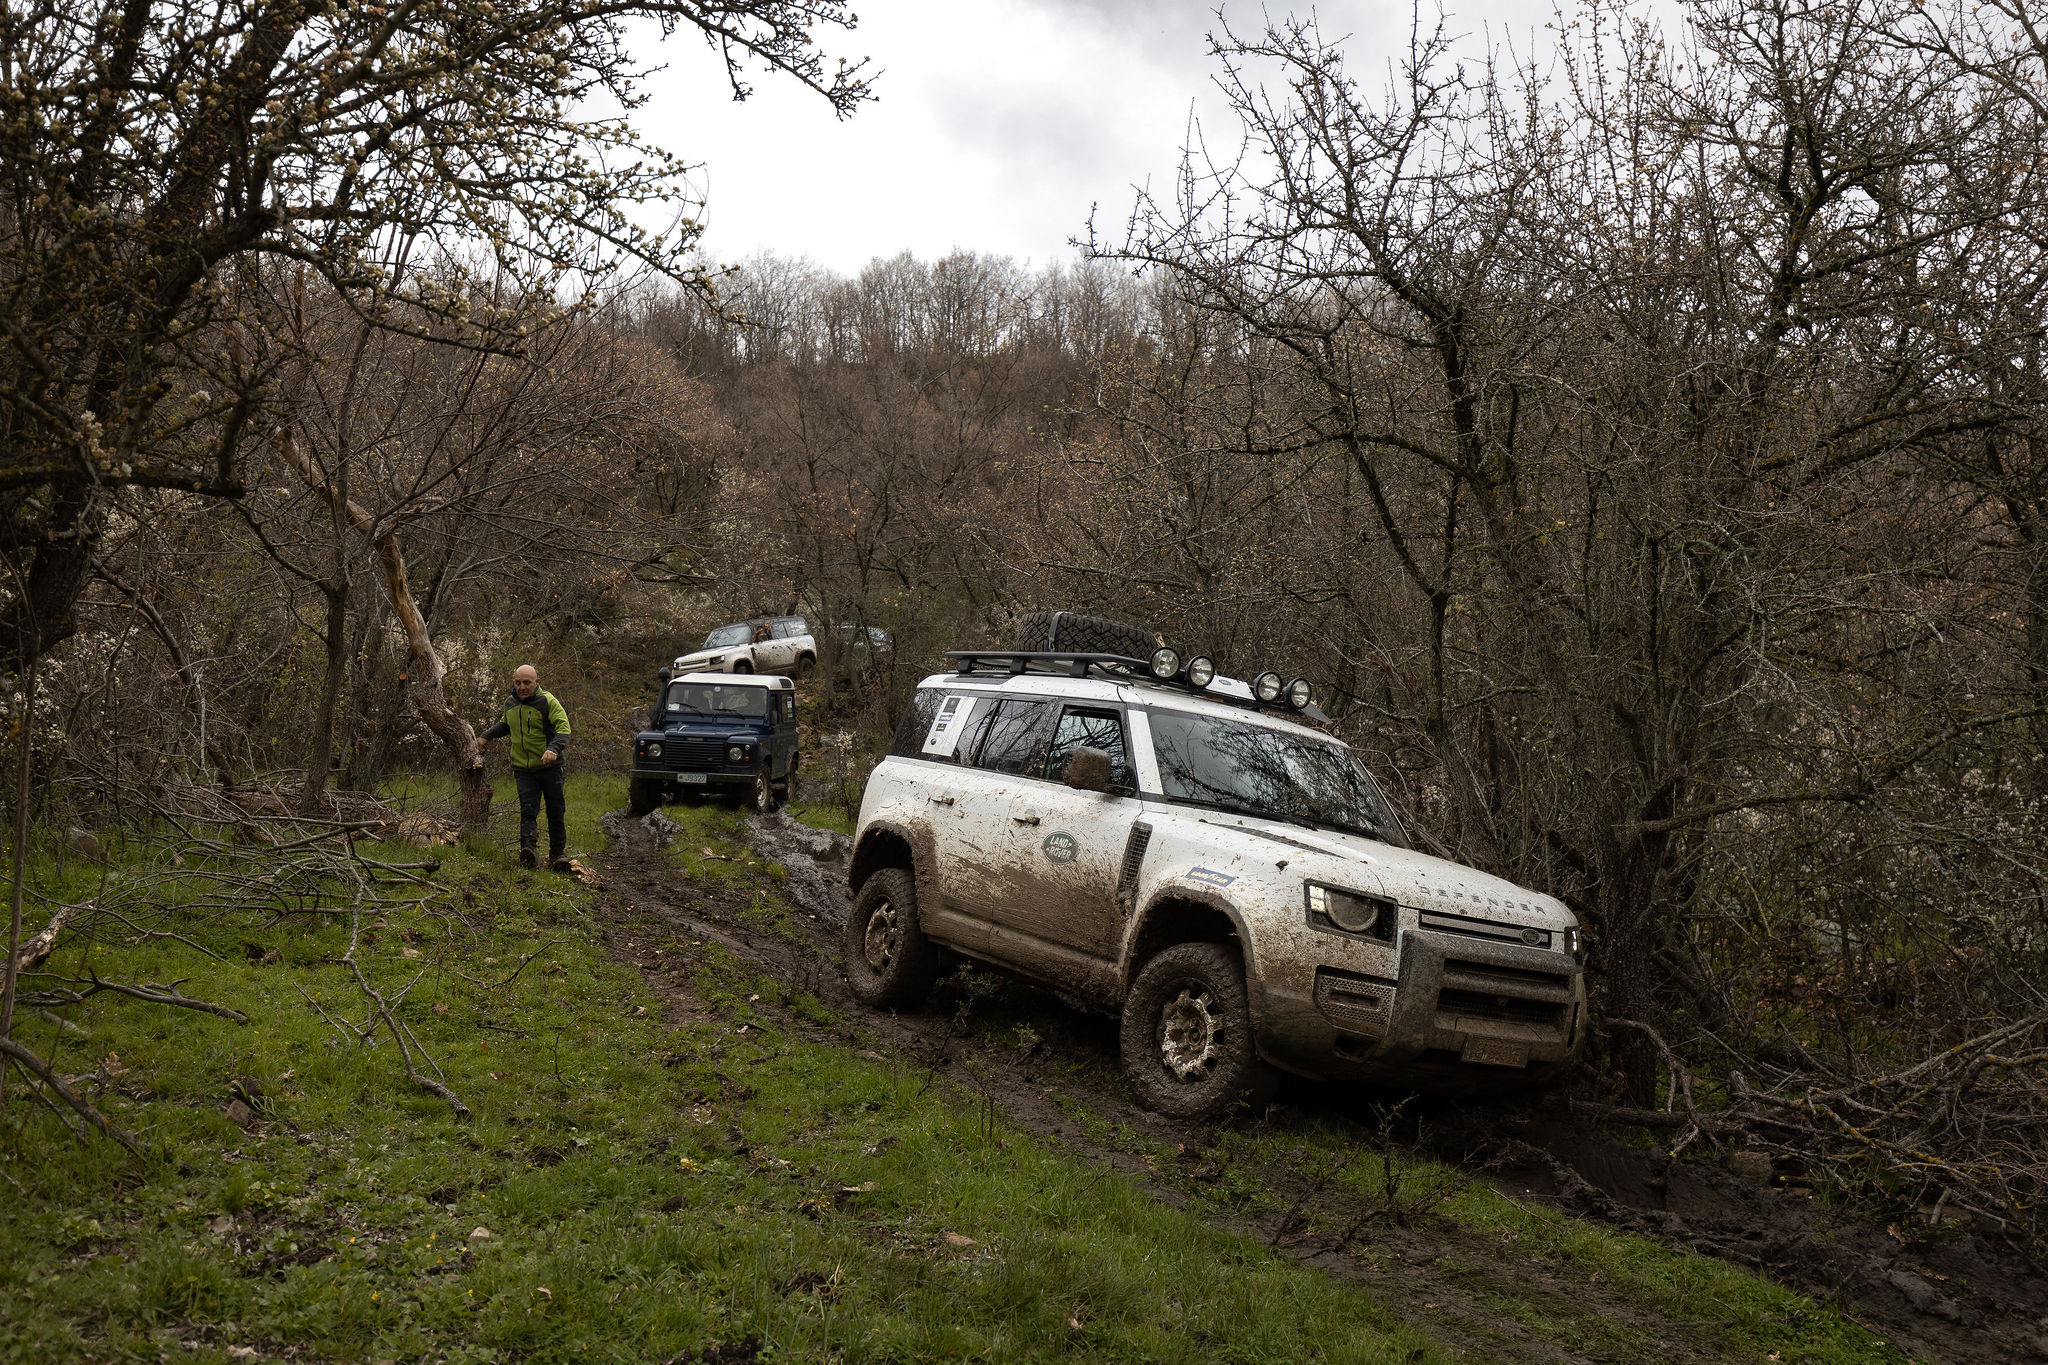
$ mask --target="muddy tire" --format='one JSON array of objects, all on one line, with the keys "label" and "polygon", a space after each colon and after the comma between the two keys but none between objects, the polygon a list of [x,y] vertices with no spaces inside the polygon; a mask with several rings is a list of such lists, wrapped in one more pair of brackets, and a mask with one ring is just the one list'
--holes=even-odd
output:
[{"label": "muddy tire", "polygon": [[663,783],[655,779],[629,779],[628,815],[636,818],[643,817],[660,808],[663,803]]},{"label": "muddy tire", "polygon": [[1142,659],[1148,658],[1157,646],[1152,632],[1110,619],[1067,612],[1035,612],[1023,618],[1013,636],[1012,648],[1024,651],[1052,651],[1113,654]]},{"label": "muddy tire", "polygon": [[793,676],[799,679],[808,678],[815,668],[817,660],[813,654],[807,652],[798,657],[794,665]]},{"label": "muddy tire", "polygon": [[1170,946],[1145,963],[1122,1008],[1120,1047],[1123,1068],[1140,1103],[1160,1113],[1183,1119],[1210,1119],[1242,1103],[1256,1103],[1271,1096],[1276,1077],[1256,1056],[1243,971],[1236,953],[1219,943],[1197,942]]},{"label": "muddy tire", "polygon": [[745,804],[754,814],[767,815],[778,809],[781,803],[770,771],[769,762],[764,758],[757,772],[756,779],[748,792]]},{"label": "muddy tire", "polygon": [[922,933],[917,919],[915,882],[907,868],[885,868],[874,873],[864,884],[848,916],[844,938],[847,980],[856,998],[872,1007],[911,1008],[925,1000],[937,978],[939,961],[937,949]]},{"label": "muddy tire", "polygon": [[751,662],[747,660],[738,660],[733,663],[731,671],[736,674],[750,674],[754,672],[754,668]]}]

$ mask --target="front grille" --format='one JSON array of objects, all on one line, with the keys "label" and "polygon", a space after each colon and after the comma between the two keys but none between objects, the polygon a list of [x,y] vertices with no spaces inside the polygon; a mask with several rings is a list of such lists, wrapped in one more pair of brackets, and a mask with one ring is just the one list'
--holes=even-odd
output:
[{"label": "front grille", "polygon": [[1437,910],[1419,911],[1419,926],[1425,929],[1470,936],[1535,948],[1552,947],[1553,937],[1550,931],[1538,929],[1525,929],[1521,926],[1469,917]]},{"label": "front grille", "polygon": [[1486,994],[1481,992],[1451,988],[1440,991],[1437,1010],[1442,1014],[1557,1027],[1562,1023],[1566,1006],[1562,1003]]},{"label": "front grille", "polygon": [[723,766],[727,742],[721,740],[671,739],[661,740],[663,752],[660,758],[653,761],[665,767],[694,770],[711,769]]},{"label": "front grille", "polygon": [[1386,1025],[1393,984],[1327,968],[1317,968],[1314,997],[1317,1008],[1326,1017],[1341,1026],[1361,1031],[1382,1032]]}]

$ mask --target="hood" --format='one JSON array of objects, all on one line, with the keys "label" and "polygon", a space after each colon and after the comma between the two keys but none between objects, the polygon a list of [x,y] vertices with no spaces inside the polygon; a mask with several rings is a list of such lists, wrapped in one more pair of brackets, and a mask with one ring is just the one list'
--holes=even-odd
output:
[{"label": "hood", "polygon": [[1548,928],[1577,927],[1577,917],[1556,898],[1522,887],[1503,878],[1429,854],[1356,835],[1306,828],[1283,821],[1175,806],[1175,814],[1265,845],[1267,849],[1291,848],[1309,856],[1290,859],[1290,871],[1383,896],[1405,906],[1489,921]]}]

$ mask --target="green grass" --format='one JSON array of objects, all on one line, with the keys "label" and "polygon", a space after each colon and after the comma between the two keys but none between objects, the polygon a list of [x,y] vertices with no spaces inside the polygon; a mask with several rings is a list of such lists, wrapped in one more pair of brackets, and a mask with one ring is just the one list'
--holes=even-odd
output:
[{"label": "green grass", "polygon": [[[102,1075],[108,1117],[141,1135],[157,1155],[137,1163],[107,1143],[69,1140],[46,1111],[23,1104],[19,1080],[0,1115],[0,1361],[230,1359],[230,1347],[342,1360],[653,1361],[759,1335],[766,1360],[1433,1361],[1454,1358],[1418,1305],[1382,1299],[1173,1208],[1114,1170],[1078,1161],[1010,1125],[974,1094],[905,1062],[875,1061],[853,1020],[837,1020],[814,997],[764,977],[752,962],[659,925],[610,928],[589,918],[592,892],[565,877],[516,869],[500,843],[474,850],[434,849],[448,896],[439,906],[384,916],[365,952],[380,987],[425,970],[399,1010],[476,1117],[459,1122],[442,1101],[408,1085],[388,1038],[358,1047],[306,1005],[301,986],[337,1017],[362,1016],[344,969],[342,925],[302,918],[254,932],[244,925],[185,927],[226,962],[168,940],[93,949],[93,966],[121,981],[183,979],[186,994],[237,1006],[247,1025],[101,995],[69,1013],[89,1040],[31,1017],[23,1041],[76,1074]],[[1567,1219],[1523,1210],[1477,1189],[1442,1206],[1461,1226],[1525,1241],[1569,1277],[1595,1275],[1679,1320],[1735,1319],[1723,1332],[1730,1356],[1820,1361],[1887,1358],[1866,1334],[1748,1275]],[[678,904],[688,900],[687,878],[711,883],[772,929],[786,914],[741,822],[717,807],[672,807],[684,832],[671,850]],[[1312,1160],[1345,1140],[1335,1127],[1231,1132],[1223,1156],[1242,1168],[1306,1145]],[[601,847],[596,816],[624,800],[617,777],[572,774],[570,852]],[[687,979],[697,1009],[666,1020],[641,973],[618,953]],[[269,1119],[246,1132],[224,1113],[238,1077],[268,1105]],[[1534,1296],[1500,1286],[1502,1317],[1529,1320]],[[844,1042],[819,1041],[784,1015],[824,1026]],[[65,894],[82,894],[92,875],[73,864]],[[67,943],[55,964],[75,970],[84,946]],[[1255,1179],[1241,1182],[1241,1202],[1268,1197]],[[1560,1311],[1559,1335],[1590,1326]]]}]

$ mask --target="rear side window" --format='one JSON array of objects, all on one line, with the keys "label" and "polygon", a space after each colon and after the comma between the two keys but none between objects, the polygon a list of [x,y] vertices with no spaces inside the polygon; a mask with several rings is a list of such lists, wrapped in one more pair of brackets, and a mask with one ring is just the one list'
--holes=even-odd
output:
[{"label": "rear side window", "polygon": [[974,765],[992,771],[1021,776],[1039,777],[1043,773],[1046,742],[1050,732],[1055,709],[1049,702],[1007,697],[999,703],[981,735]]},{"label": "rear side window", "polygon": [[794,720],[796,708],[793,693],[777,693],[775,697],[775,719],[779,722],[786,723]]},{"label": "rear side window", "polygon": [[922,688],[913,693],[897,731],[889,752],[893,757],[920,757],[924,740],[938,714],[944,694],[934,688]]},{"label": "rear side window", "polygon": [[773,630],[776,639],[792,639],[807,633],[807,626],[802,618],[789,617],[776,619]]},{"label": "rear side window", "polygon": [[1115,710],[1075,707],[1067,707],[1061,716],[1051,744],[1043,775],[1052,781],[1060,781],[1067,758],[1077,749],[1091,747],[1107,753],[1111,761],[1111,787],[1118,789],[1132,788],[1121,716]]}]

